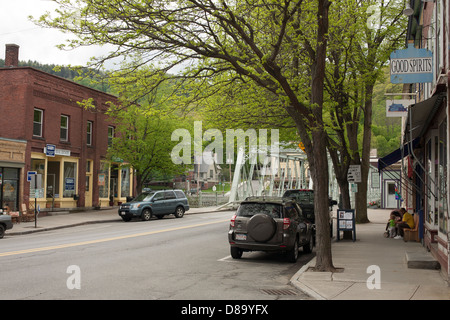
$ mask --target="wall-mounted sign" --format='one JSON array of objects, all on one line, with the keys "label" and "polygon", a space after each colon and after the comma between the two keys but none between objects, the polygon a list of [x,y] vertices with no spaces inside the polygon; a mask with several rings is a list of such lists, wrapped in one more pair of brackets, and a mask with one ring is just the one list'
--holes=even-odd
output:
[{"label": "wall-mounted sign", "polygon": [[432,52],[426,49],[416,49],[413,44],[408,44],[408,48],[403,50],[397,50],[391,53],[390,58],[390,67],[391,83],[427,83],[433,81],[433,57]]},{"label": "wall-mounted sign", "polygon": [[386,117],[407,117],[408,113],[408,107],[416,102],[414,101],[416,100],[408,99],[404,99],[400,100],[386,100]]},{"label": "wall-mounted sign", "polygon": [[55,157],[56,146],[52,144],[47,144],[44,151],[46,155],[46,156],[51,157]]}]

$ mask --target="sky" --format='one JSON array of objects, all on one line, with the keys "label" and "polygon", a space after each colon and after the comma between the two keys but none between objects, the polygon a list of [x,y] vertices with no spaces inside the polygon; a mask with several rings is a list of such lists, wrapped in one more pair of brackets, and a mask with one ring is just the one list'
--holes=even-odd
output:
[{"label": "sky", "polygon": [[32,15],[36,20],[47,11],[52,12],[57,8],[56,4],[49,0],[0,0],[1,4],[0,9],[0,58],[5,59],[5,44],[16,44],[20,46],[19,53],[19,61],[25,61],[32,60],[43,64],[72,65],[86,65],[91,57],[104,55],[109,51],[104,47],[87,47],[66,51],[60,50],[55,46],[65,43],[70,36],[69,34],[65,34],[58,30],[39,27],[27,18]]}]

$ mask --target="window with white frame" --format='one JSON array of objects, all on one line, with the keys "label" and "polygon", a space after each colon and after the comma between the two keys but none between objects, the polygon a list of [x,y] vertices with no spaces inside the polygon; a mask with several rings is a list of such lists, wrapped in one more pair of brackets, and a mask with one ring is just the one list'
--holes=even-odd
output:
[{"label": "window with white frame", "polygon": [[69,137],[68,138],[69,132],[69,117],[65,115],[61,115],[60,128],[60,141],[68,141]]},{"label": "window with white frame", "polygon": [[33,136],[40,137],[42,137],[42,135],[43,129],[42,131],[43,123],[43,110],[38,109],[34,109],[33,128]]},{"label": "window with white frame", "polygon": [[92,138],[93,122],[91,121],[87,121],[87,140],[86,138],[87,144],[88,146],[92,146]]},{"label": "window with white frame", "polygon": [[110,126],[108,126],[108,146],[112,146],[112,141],[114,137],[114,127]]}]

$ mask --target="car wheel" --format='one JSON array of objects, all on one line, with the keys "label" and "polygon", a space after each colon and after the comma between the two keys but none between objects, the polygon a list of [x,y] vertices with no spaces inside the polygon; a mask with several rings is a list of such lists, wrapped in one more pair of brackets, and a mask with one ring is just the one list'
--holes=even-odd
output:
[{"label": "car wheel", "polygon": [[152,215],[151,211],[148,209],[144,209],[141,215],[141,219],[144,221],[149,221],[151,219]]},{"label": "car wheel", "polygon": [[125,217],[122,217],[122,220],[125,222],[129,222],[131,219],[131,217],[127,217],[129,216]]},{"label": "car wheel", "polygon": [[240,259],[242,257],[243,251],[242,249],[235,247],[230,247],[230,249],[231,255],[233,259]]},{"label": "car wheel", "polygon": [[295,263],[297,261],[298,257],[299,246],[298,245],[298,239],[296,239],[296,241],[294,243],[294,247],[288,253],[288,261],[291,262]]},{"label": "car wheel", "polygon": [[184,212],[185,212],[184,208],[180,206],[179,205],[176,209],[175,214],[174,214],[176,218],[182,218],[184,216]]},{"label": "car wheel", "polygon": [[303,246],[303,252],[306,253],[311,253],[313,249],[313,244],[314,244],[312,235],[311,235],[309,240],[308,243]]},{"label": "car wheel", "polygon": [[4,236],[5,232],[5,227],[2,225],[0,225],[0,238],[1,240]]}]

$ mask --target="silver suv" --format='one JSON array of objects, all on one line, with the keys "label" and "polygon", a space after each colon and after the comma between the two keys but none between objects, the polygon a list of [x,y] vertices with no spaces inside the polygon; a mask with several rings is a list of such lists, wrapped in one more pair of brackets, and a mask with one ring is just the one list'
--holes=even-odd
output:
[{"label": "silver suv", "polygon": [[314,225],[303,215],[302,210],[295,200],[276,197],[250,197],[241,203],[235,215],[232,217],[228,234],[230,246],[231,256],[235,259],[241,258],[244,251],[277,251],[285,253],[289,261],[294,262],[297,260],[298,256],[299,247],[303,247],[303,252],[310,253],[313,248],[313,231]]}]

